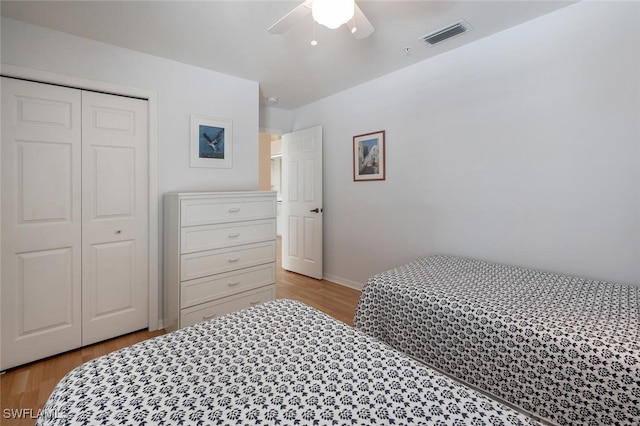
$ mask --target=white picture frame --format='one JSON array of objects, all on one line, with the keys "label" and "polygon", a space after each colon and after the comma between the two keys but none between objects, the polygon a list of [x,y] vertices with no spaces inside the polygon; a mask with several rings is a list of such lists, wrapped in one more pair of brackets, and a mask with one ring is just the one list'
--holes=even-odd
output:
[{"label": "white picture frame", "polygon": [[232,168],[233,143],[232,128],[232,121],[217,119],[196,115],[191,115],[190,154],[190,167],[218,168]]}]

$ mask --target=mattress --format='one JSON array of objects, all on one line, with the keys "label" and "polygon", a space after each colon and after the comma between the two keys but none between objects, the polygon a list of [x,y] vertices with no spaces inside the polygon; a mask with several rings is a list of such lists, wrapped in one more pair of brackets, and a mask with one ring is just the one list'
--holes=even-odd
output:
[{"label": "mattress", "polygon": [[640,288],[449,256],[431,256],[371,277],[364,287],[354,321],[356,328],[431,366],[549,422],[565,425],[640,425]]},{"label": "mattress", "polygon": [[37,425],[202,425],[407,425],[537,425],[535,421],[434,371],[362,333],[306,305],[290,300],[276,300],[152,339],[90,361],[67,374],[54,389],[38,420]]}]

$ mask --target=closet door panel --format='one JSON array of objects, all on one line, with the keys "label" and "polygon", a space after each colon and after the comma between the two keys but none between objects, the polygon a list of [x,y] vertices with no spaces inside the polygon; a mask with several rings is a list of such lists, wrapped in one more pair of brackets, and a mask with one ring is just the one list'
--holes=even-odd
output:
[{"label": "closet door panel", "polygon": [[17,163],[19,220],[21,224],[50,223],[61,223],[68,224],[72,219],[72,161],[72,148],[70,144],[35,141],[19,141],[16,146],[17,152]]},{"label": "closet door panel", "polygon": [[[14,188],[3,194],[12,199],[4,206],[15,206],[15,220],[11,220],[16,229],[6,231],[5,236],[13,232],[15,237],[10,242],[16,252],[23,252],[38,248],[50,248],[70,246],[79,241],[80,211],[73,203],[79,203],[79,170],[73,172],[79,161],[79,147],[68,143],[37,141],[16,141],[13,147],[8,146],[9,141],[5,141],[7,150],[15,151],[15,158],[7,168],[13,168],[12,176],[8,176],[2,188],[10,186]],[[70,228],[75,231],[69,235]]]},{"label": "closet door panel", "polygon": [[81,92],[77,90],[18,80],[2,77],[2,92],[1,201],[2,205],[1,308],[1,338],[0,369],[5,369],[78,347],[81,343],[81,204]]},{"label": "closet door panel", "polygon": [[74,251],[70,248],[61,248],[57,249],[34,251],[17,255],[18,265],[18,283],[22,290],[18,299],[22,312],[18,325],[20,336],[27,336],[55,330],[60,330],[73,326],[73,266],[72,257]]},{"label": "closet door panel", "polygon": [[82,193],[83,215],[83,339],[83,346],[92,343],[147,327],[148,293],[148,168],[148,132],[147,101],[83,91],[83,186]]},{"label": "closet door panel", "polygon": [[95,286],[94,297],[91,301],[90,309],[93,313],[95,320],[106,316],[117,315],[135,309],[134,303],[135,289],[135,274],[131,260],[135,254],[135,241],[119,241],[100,244],[91,245],[91,261],[95,275],[91,278]]},{"label": "closet door panel", "polygon": [[[92,190],[94,195],[95,204],[93,208],[93,221],[114,218],[135,218],[135,211],[136,207],[135,200],[136,190],[135,186],[136,180],[135,150],[130,148],[95,146],[92,149],[94,175],[93,182],[95,186]],[[113,168],[118,168],[115,174]]]}]

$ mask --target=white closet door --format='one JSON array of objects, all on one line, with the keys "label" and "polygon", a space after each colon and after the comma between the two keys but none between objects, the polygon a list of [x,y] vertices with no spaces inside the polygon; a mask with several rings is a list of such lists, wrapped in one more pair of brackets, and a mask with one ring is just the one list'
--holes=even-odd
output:
[{"label": "white closet door", "polygon": [[82,344],[86,345],[147,327],[148,323],[148,112],[147,101],[91,92],[82,92],[82,209],[83,223],[82,246],[83,264],[82,287],[83,311]]},{"label": "white closet door", "polygon": [[79,347],[81,343],[81,204],[81,91],[17,80],[3,77],[1,86],[2,98],[1,194],[1,340],[0,371],[4,369]]}]

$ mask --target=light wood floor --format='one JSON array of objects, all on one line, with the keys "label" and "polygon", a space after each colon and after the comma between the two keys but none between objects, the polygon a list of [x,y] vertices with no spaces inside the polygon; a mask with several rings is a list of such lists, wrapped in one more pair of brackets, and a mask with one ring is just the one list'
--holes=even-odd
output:
[{"label": "light wood floor", "polygon": [[[70,370],[94,358],[165,333],[161,330],[156,332],[140,331],[66,353],[10,370],[0,377],[0,425],[33,425],[39,409],[41,409],[58,381]],[[299,300],[320,310],[352,326],[353,318],[360,292],[325,280],[317,280],[283,270],[278,259],[276,297]],[[22,419],[15,419],[16,410],[21,413]]]},{"label": "light wood floor", "polygon": [[276,279],[276,297],[280,299],[292,299],[301,301],[340,320],[350,325],[353,325],[353,320],[358,300],[361,292],[335,283],[324,280],[317,280],[301,275],[287,271],[281,268],[281,263],[278,256]]}]

